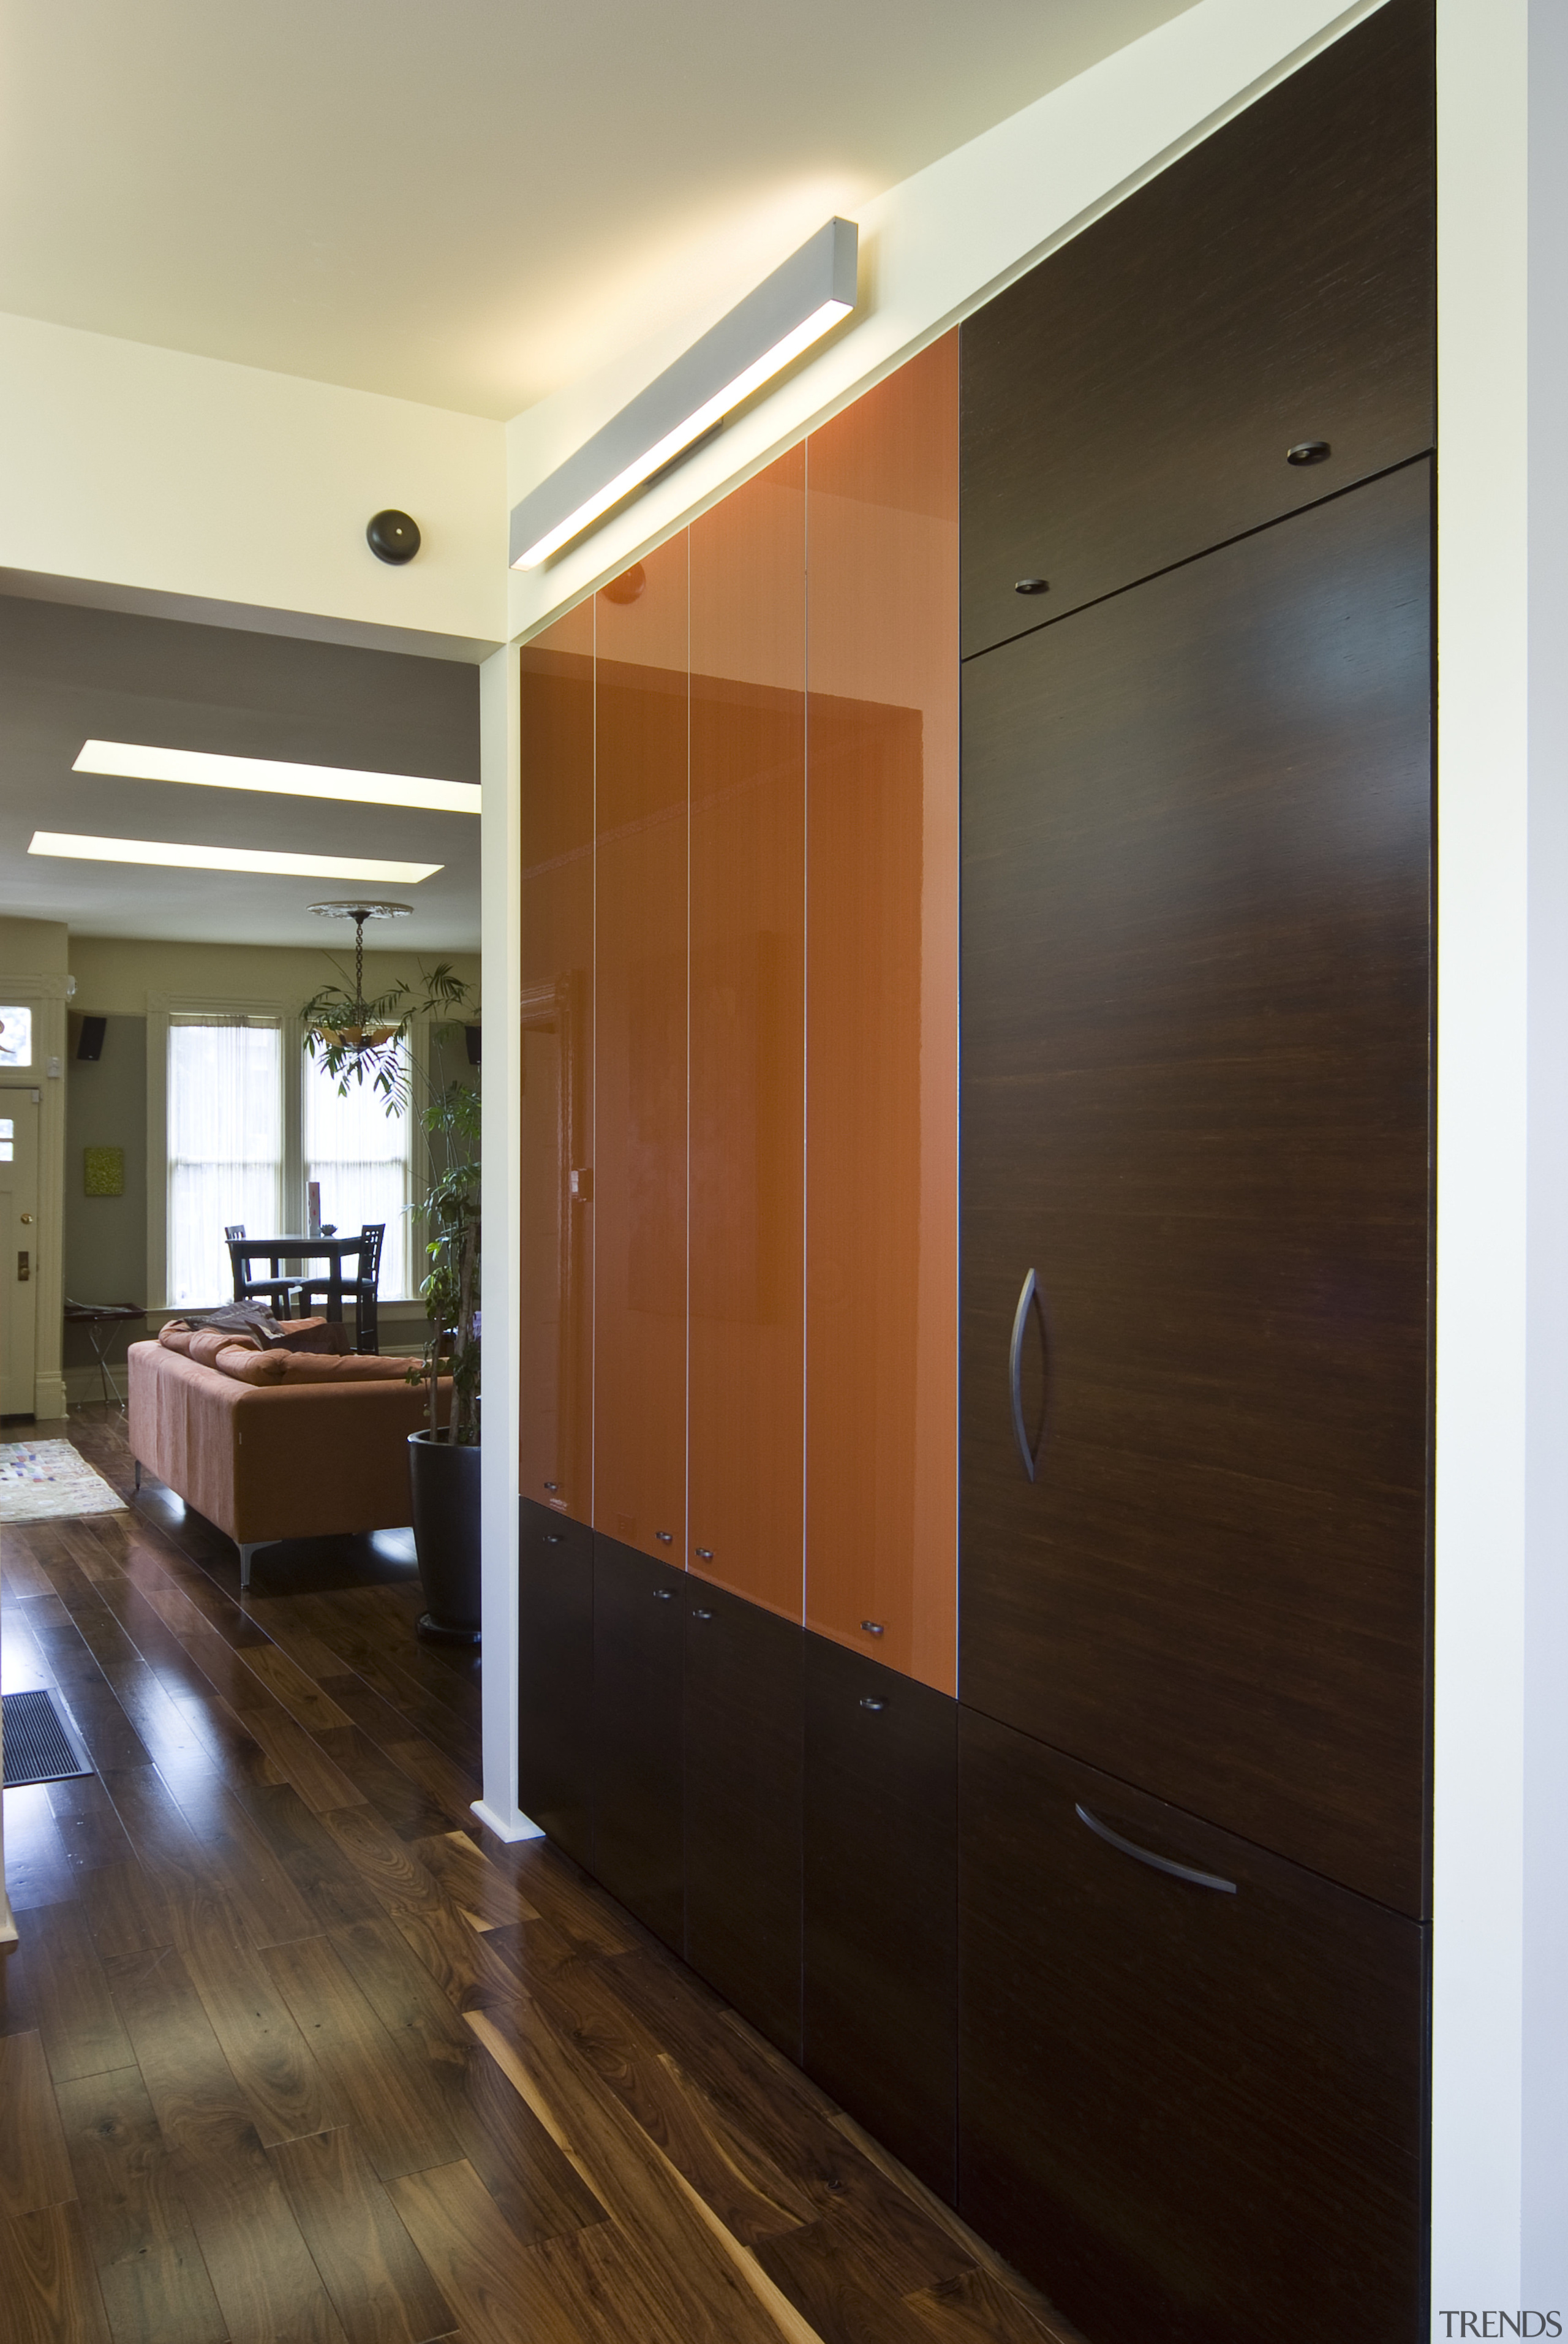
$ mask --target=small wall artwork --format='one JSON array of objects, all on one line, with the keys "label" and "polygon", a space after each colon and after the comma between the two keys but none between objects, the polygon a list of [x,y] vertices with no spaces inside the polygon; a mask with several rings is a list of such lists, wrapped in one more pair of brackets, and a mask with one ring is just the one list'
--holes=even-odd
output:
[{"label": "small wall artwork", "polygon": [[86,1147],[84,1150],[84,1194],[88,1197],[122,1197],[125,1193],[125,1149],[116,1146]]}]

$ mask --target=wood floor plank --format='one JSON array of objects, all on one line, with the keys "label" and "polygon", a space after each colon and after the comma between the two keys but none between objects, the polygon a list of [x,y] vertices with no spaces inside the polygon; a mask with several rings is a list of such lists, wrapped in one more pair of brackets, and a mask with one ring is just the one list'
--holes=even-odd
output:
[{"label": "wood floor plank", "polygon": [[255,1708],[246,1713],[244,1724],[267,1754],[266,1778],[272,1782],[291,1783],[307,1805],[317,1814],[358,1803],[366,1794],[338,1766],[313,1735],[278,1707],[271,1712]]},{"label": "wood floor plank", "polygon": [[523,1894],[517,1879],[490,1862],[466,1831],[456,1830],[415,1842],[417,1854],[458,1910],[482,1928],[510,1925],[519,1919],[538,1919],[538,1911]]},{"label": "wood floor plank", "polygon": [[[248,1834],[236,1825],[236,1835],[252,1848],[259,1838],[274,1861],[281,1866],[317,1927],[329,1928],[377,1913],[381,1908],[374,1894],[325,1824],[288,1784],[250,1786],[232,1797],[231,1803],[249,1826]],[[367,1810],[351,1807],[350,1816]]]},{"label": "wood floor plank", "polygon": [[[388,2191],[404,2224],[445,2297],[452,2305],[471,2344],[599,2344],[599,2336],[580,2327],[556,2296],[549,2262],[516,2241],[472,2167],[461,2162],[404,2177],[391,2184]],[[639,2338],[645,2331],[634,2325],[620,2328],[621,2338]]]},{"label": "wood floor plank", "polygon": [[6,1888],[13,1909],[19,1914],[76,1898],[78,1885],[56,1826],[45,1784],[17,1787],[4,1792]]},{"label": "wood floor plank", "polygon": [[385,2180],[428,2166],[450,2162],[458,2153],[439,2100],[372,2011],[328,1938],[317,1935],[272,1949],[261,1956],[267,1974],[288,2006],[295,2021],[377,2173]]},{"label": "wood floor plank", "polygon": [[540,2013],[525,2000],[505,2023],[490,2013],[470,2013],[467,2023],[591,2187],[625,2238],[666,2322],[686,2344],[778,2344],[778,2324],[737,2265],[738,2248],[718,2240],[706,2209],[580,2054],[561,2040]]},{"label": "wood floor plank", "polygon": [[47,1592],[50,1582],[31,1552],[18,1526],[7,1525],[0,1547],[0,1587],[8,1596],[22,1597]]},{"label": "wood floor plank", "polygon": [[518,1880],[527,1901],[566,1935],[594,1950],[618,1956],[639,1949],[643,1942],[624,1910],[548,1842],[536,1841],[508,1847],[481,1828],[481,1843],[491,1860],[504,1864]]},{"label": "wood floor plank", "polygon": [[0,2218],[9,2219],[70,2200],[77,2195],[43,2041],[35,2029],[0,2038]]},{"label": "wood floor plank", "polygon": [[803,2228],[758,2243],[757,2259],[826,2344],[914,2344],[926,2334],[901,2301],[888,2299],[865,2282],[850,2242],[837,2228],[833,2216]]},{"label": "wood floor plank", "polygon": [[347,2107],[331,2076],[318,2064],[266,1966],[266,1958],[250,1944],[226,1894],[216,1885],[184,1888],[169,1895],[176,1945],[264,2145],[330,2128],[347,2120]]},{"label": "wood floor plank", "polygon": [[0,2222],[0,2303],[5,2306],[6,2344],[112,2344],[96,2277],[84,2238],[79,2207],[71,2202]]},{"label": "wood floor plank", "polygon": [[419,1783],[441,1805],[454,1824],[468,1831],[474,1828],[473,1806],[482,1791],[480,1770],[458,1765],[433,1743],[419,1734],[389,1741],[382,1745],[396,1763]]},{"label": "wood floor plank", "polygon": [[916,2323],[918,2335],[930,2344],[1082,2344],[1077,2331],[1057,2317],[1038,2312],[991,2271],[977,2268],[907,2299],[907,2307]]},{"label": "wood floor plank", "polygon": [[227,2332],[183,2197],[173,2179],[169,2155],[138,2068],[131,2067],[63,2086],[58,2096],[89,2249],[93,2255],[112,2333],[127,2344],[156,2339],[156,2344],[224,2344]]},{"label": "wood floor plank", "polygon": [[177,1953],[168,1950],[114,1957],[106,1965],[163,2136],[175,2154],[174,2178],[186,2205],[233,2344],[346,2344],[339,2323],[250,2118],[249,2109]]},{"label": "wood floor plank", "polygon": [[453,2330],[454,2316],[376,2175],[347,2131],[337,2130],[275,2147],[268,2153],[350,2344],[429,2344]]},{"label": "wood floor plank", "polygon": [[93,1773],[48,1785],[50,1805],[66,1857],[74,1871],[91,1874],[111,1864],[122,1864],[132,1856],[131,1847],[100,1776]]},{"label": "wood floor plank", "polygon": [[206,1816],[206,1830],[197,1832],[190,1814],[157,1773],[147,1779],[110,1776],[107,1785],[137,1855],[171,1907],[174,1899],[216,1882],[226,1890],[252,1944],[293,1935],[310,1934],[318,1924],[286,1871],[265,1845],[240,1846],[229,1828],[233,1812],[220,1806],[215,1816],[193,1799],[196,1813]]},{"label": "wood floor plank", "polygon": [[317,1735],[318,1745],[402,1837],[417,1840],[439,1834],[447,1824],[445,1813],[411,1777],[407,1776],[357,1727],[348,1725]]},{"label": "wood floor plank", "polygon": [[6,1961],[26,1965],[30,2003],[55,2083],[128,2065],[134,2056],[93,1938],[84,1904],[75,1902],[39,1908],[32,1914],[25,1937]]},{"label": "wood floor plank", "polygon": [[161,1890],[134,1854],[126,1861],[94,1874],[85,1909],[99,1956],[147,1950],[172,1943],[172,1929]]},{"label": "wood floor plank", "polygon": [[[314,1733],[350,1725],[347,1715],[285,1651],[272,1642],[246,1646],[240,1655],[245,1671],[256,1680],[258,1694],[278,1702],[299,1724]],[[224,1688],[226,1696],[243,1717],[253,1698]]]}]

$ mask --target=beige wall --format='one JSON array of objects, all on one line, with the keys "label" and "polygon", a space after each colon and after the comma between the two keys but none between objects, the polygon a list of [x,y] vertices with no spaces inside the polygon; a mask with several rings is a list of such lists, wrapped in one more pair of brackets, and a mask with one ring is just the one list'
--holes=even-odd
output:
[{"label": "beige wall", "polygon": [[[94,1015],[146,1015],[148,993],[278,1000],[286,1010],[296,1009],[325,985],[352,983],[353,936],[327,934],[321,949],[76,936],[69,941],[69,969],[77,981],[73,1007]],[[400,979],[417,988],[421,961],[427,970],[444,960],[478,993],[478,954],[426,955],[366,951],[367,993],[383,990]],[[35,923],[0,923],[0,964],[5,961],[3,932],[5,926],[43,926]]]},{"label": "beige wall", "polygon": [[65,974],[68,969],[68,928],[62,923],[0,916],[0,973]]}]

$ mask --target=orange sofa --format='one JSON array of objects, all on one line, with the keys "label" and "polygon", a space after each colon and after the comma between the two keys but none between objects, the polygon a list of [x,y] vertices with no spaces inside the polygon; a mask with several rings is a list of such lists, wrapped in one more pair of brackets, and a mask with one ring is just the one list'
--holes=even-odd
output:
[{"label": "orange sofa", "polygon": [[[427,1389],[402,1380],[403,1361],[316,1361],[289,1369],[289,1380],[247,1380],[246,1376],[270,1377],[269,1354],[251,1354],[252,1364],[227,1373],[155,1340],[132,1344],[128,1353],[128,1431],[138,1482],[144,1466],[236,1541],[240,1551],[242,1588],[248,1587],[254,1549],[283,1539],[359,1532],[407,1524],[411,1517],[407,1439],[425,1422]],[[392,1371],[367,1380],[363,1368]]]}]

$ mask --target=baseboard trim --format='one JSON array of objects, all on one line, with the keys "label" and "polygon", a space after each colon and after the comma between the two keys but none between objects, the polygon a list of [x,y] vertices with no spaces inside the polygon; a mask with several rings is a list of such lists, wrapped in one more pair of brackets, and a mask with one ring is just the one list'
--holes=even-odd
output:
[{"label": "baseboard trim", "polygon": [[38,1421],[63,1420],[68,1414],[66,1383],[64,1376],[57,1372],[35,1377],[35,1419]]},{"label": "baseboard trim", "polygon": [[472,1802],[472,1810],[490,1831],[505,1842],[516,1842],[545,1837],[545,1834],[539,1826],[519,1812],[510,1820],[505,1819],[482,1800]]}]

